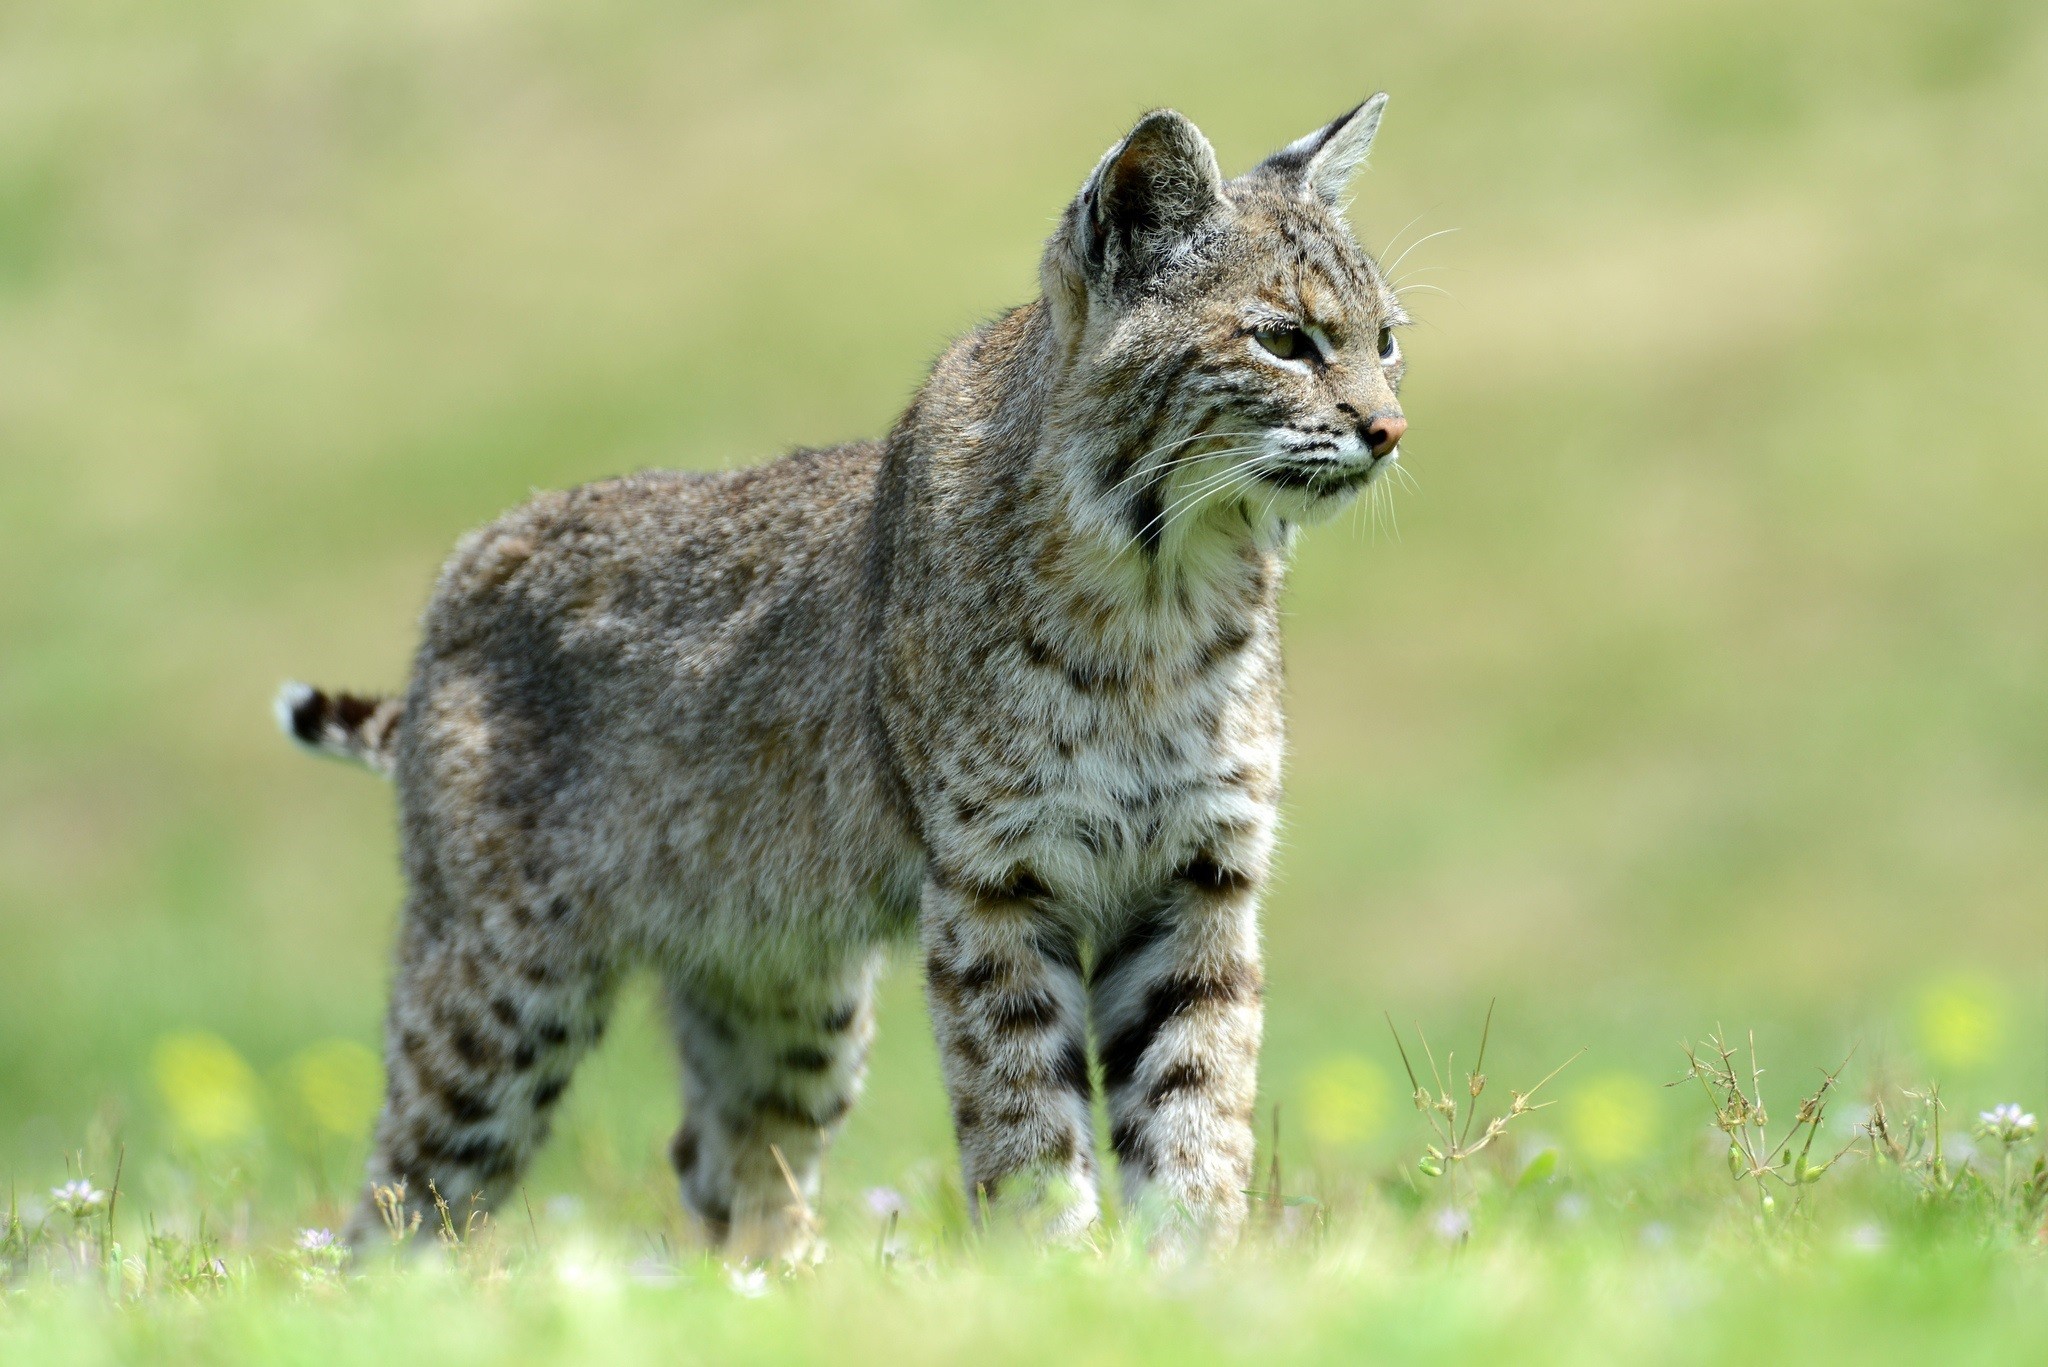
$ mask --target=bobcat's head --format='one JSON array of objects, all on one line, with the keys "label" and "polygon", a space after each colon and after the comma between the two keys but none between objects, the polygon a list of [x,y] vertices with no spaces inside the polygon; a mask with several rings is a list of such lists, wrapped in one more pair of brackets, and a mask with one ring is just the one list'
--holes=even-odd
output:
[{"label": "bobcat's head", "polygon": [[1040,272],[1061,357],[1051,416],[1058,447],[1072,456],[1066,477],[1077,496],[1152,554],[1183,528],[1237,518],[1254,530],[1322,517],[1382,475],[1395,460],[1406,423],[1396,393],[1404,367],[1395,330],[1408,320],[1377,266],[1356,244],[1339,213],[1346,186],[1367,155],[1387,97],[1378,95],[1231,181],[1222,180],[1212,148],[1193,123],[1174,111],[1153,111],[1100,160],[1048,244]]}]

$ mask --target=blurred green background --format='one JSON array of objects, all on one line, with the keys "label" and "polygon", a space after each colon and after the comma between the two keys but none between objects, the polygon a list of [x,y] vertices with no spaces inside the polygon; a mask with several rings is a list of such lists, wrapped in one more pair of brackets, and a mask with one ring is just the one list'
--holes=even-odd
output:
[{"label": "blurred green background", "polygon": [[[718,467],[885,429],[946,339],[1033,292],[1040,239],[1098,155],[1151,104],[1191,114],[1233,172],[1383,87],[1394,100],[1352,216],[1369,249],[1449,230],[1408,255],[1412,423],[1397,537],[1353,518],[1308,537],[1289,599],[1292,768],[1282,878],[1271,900],[1268,1102],[1282,1105],[1288,1158],[1338,1183],[1414,1140],[1381,1011],[1467,1038],[1497,994],[1496,1076],[1522,1086],[1583,1043],[1543,1123],[1587,1167],[1683,1149],[1698,1099],[1665,1092],[1680,1037],[1756,1024],[1787,1088],[1860,1039],[1855,1077],[1943,1075],[1960,1105],[2048,1100],[2048,342],[2048,9],[2028,3],[1072,4],[770,4],[115,0],[0,5],[0,1176],[45,1185],[80,1151],[101,1178],[125,1143],[130,1185],[269,1194],[288,1221],[348,1190],[359,1167],[397,886],[391,796],[379,781],[294,754],[268,717],[279,680],[396,687],[431,576],[458,533],[542,488],[654,465]],[[670,1219],[660,1147],[677,1114],[671,1066],[643,995],[581,1078],[533,1189]],[[913,972],[894,977],[869,1101],[847,1130],[835,1191],[950,1172],[952,1151]]]}]

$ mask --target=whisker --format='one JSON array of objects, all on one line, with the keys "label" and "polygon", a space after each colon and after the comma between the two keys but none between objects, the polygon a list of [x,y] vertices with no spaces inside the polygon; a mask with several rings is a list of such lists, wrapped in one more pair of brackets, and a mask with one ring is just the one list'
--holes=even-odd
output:
[{"label": "whisker", "polygon": [[1253,452],[1261,450],[1262,446],[1240,446],[1176,457],[1154,465],[1140,467],[1131,471],[1106,492],[1113,494],[1127,485],[1140,479],[1155,476],[1180,466],[1206,460]]},{"label": "whisker", "polygon": [[1160,526],[1161,534],[1169,527],[1172,516],[1181,509],[1201,499],[1214,489],[1221,487],[1241,475],[1243,466],[1231,466],[1223,471],[1202,477],[1193,489],[1182,493],[1138,530],[1137,536],[1142,538],[1155,526]]},{"label": "whisker", "polygon": [[1244,477],[1240,471],[1231,470],[1221,483],[1181,498],[1147,524],[1147,530],[1156,523],[1159,527],[1158,537],[1163,541],[1170,533],[1175,522],[1192,511],[1204,501],[1208,493],[1217,492]]},{"label": "whisker", "polygon": [[1425,243],[1436,238],[1460,231],[1456,228],[1447,228],[1426,235],[1411,243],[1391,265],[1383,268],[1382,275],[1391,276],[1395,273],[1406,256]]},{"label": "whisker", "polygon": [[1170,530],[1174,521],[1214,494],[1241,480],[1248,484],[1259,470],[1282,462],[1280,454],[1269,452],[1215,474],[1204,477],[1190,490],[1177,497],[1171,505],[1140,529],[1139,536],[1143,536],[1153,525],[1162,523],[1161,536]]},{"label": "whisker", "polygon": [[1278,462],[1280,458],[1276,453],[1261,453],[1251,460],[1237,463],[1220,472],[1203,477],[1188,493],[1198,498],[1229,483],[1235,477],[1247,474],[1253,474]]},{"label": "whisker", "polygon": [[1387,253],[1393,250],[1395,243],[1429,211],[1425,210],[1412,218],[1393,234],[1381,251],[1377,256],[1383,259]]},{"label": "whisker", "polygon": [[1133,465],[1139,465],[1155,456],[1179,447],[1206,440],[1255,438],[1258,434],[1247,432],[1223,432],[1206,431],[1185,437],[1162,443],[1134,458]]},{"label": "whisker", "polygon": [[1268,496],[1261,514],[1261,522],[1269,528],[1272,524],[1272,510],[1280,492],[1276,487],[1268,491]]},{"label": "whisker", "polygon": [[1203,440],[1257,438],[1259,434],[1248,432],[1204,432],[1160,444],[1136,459],[1131,470],[1107,492],[1113,493],[1131,482],[1158,474],[1177,465],[1230,454],[1236,454],[1258,449],[1258,446],[1227,447],[1218,451],[1193,453],[1153,465],[1144,464],[1153,456],[1176,447]]}]

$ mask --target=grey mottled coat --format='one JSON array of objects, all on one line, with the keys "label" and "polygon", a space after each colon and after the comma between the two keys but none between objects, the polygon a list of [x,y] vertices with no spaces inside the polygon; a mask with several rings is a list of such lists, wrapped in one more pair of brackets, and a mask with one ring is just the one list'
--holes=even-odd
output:
[{"label": "grey mottled coat", "polygon": [[1038,1210],[1056,1235],[1077,1233],[1097,1216],[1090,1033],[1127,1196],[1178,1228],[1228,1238],[1243,1218],[1263,996],[1255,905],[1272,846],[1282,747],[1277,599],[1293,529],[1339,506],[1397,459],[1398,303],[1341,223],[1336,204],[1380,120],[1380,96],[1226,184],[1201,133],[1174,112],[1151,113],[1099,163],[1046,248],[1041,297],[954,344],[889,436],[718,476],[649,473],[542,496],[464,540],[439,578],[404,698],[368,699],[292,685],[279,701],[284,726],[307,745],[360,759],[397,780],[408,889],[387,1030],[388,1089],[369,1177],[461,1206],[505,1192],[535,1147],[580,1055],[599,1039],[619,973],[641,963],[662,976],[683,1061],[685,1118],[672,1149],[687,1205],[736,1258],[804,1257],[823,1148],[860,1090],[878,962],[890,941],[918,936],[968,1186],[993,1204]]}]

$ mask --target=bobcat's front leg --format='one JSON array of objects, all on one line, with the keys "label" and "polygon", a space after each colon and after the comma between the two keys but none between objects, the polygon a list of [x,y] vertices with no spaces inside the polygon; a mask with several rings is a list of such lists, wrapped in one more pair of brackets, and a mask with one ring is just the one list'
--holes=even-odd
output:
[{"label": "bobcat's front leg", "polygon": [[955,1120],[968,1199],[978,1221],[984,1201],[1031,1207],[1044,1220],[1046,1234],[1068,1239],[1084,1231],[1098,1215],[1085,1028],[1085,996],[1073,934],[1051,916],[1045,891],[1031,875],[1019,872],[1000,886],[959,886],[939,879],[926,883],[921,920],[930,1007]]},{"label": "bobcat's front leg", "polygon": [[1120,1162],[1126,1206],[1217,1242],[1233,1240],[1243,1223],[1254,1154],[1252,1121],[1262,1017],[1262,982],[1256,918],[1257,877],[1243,868],[1264,862],[1205,850],[1176,871],[1158,905],[1137,917],[1101,950],[1093,967],[1091,989],[1115,1151]]}]

